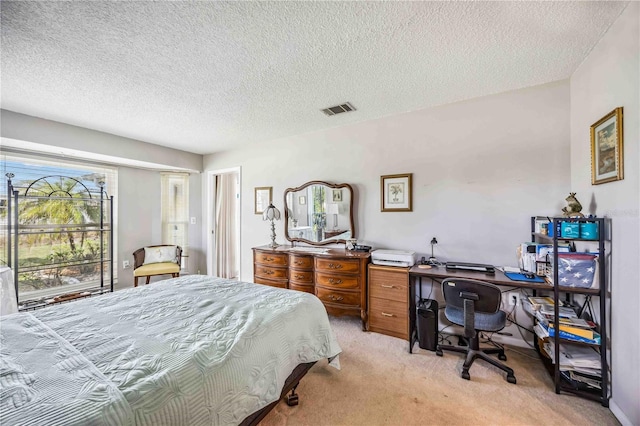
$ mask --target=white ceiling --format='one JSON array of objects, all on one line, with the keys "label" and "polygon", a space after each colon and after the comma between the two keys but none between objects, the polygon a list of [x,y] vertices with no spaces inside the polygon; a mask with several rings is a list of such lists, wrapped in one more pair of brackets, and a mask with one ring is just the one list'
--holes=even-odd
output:
[{"label": "white ceiling", "polygon": [[[298,2],[80,2],[14,2],[2,0],[1,106],[5,109],[202,154],[293,135],[569,78],[624,8],[628,2]],[[320,109],[349,101],[358,111],[327,118]]]}]

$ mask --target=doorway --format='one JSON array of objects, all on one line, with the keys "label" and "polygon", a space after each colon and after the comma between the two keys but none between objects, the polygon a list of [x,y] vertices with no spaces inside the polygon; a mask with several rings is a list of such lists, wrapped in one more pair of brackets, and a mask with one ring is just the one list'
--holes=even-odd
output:
[{"label": "doorway", "polygon": [[207,216],[208,220],[207,233],[207,271],[208,275],[240,280],[241,251],[240,242],[240,221],[241,179],[240,167],[218,170],[207,172]]}]

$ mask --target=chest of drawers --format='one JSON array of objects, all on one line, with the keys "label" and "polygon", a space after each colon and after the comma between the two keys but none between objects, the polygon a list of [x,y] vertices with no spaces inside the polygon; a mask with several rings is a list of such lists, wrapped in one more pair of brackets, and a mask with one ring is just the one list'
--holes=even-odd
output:
[{"label": "chest of drawers", "polygon": [[404,339],[409,341],[409,268],[383,266],[370,264],[369,268],[368,287],[368,322],[368,330]]},{"label": "chest of drawers", "polygon": [[312,256],[295,254],[289,254],[289,289],[307,292],[313,294],[315,293],[314,286],[314,259]]},{"label": "chest of drawers", "polygon": [[275,249],[267,246],[253,248],[254,264],[254,282],[284,288],[315,294],[323,303],[329,314],[334,315],[349,315],[361,317],[363,330],[366,330],[367,314],[367,268],[370,258],[370,253],[352,252],[341,249],[327,249],[325,253],[302,252],[290,251],[290,246],[281,246]]},{"label": "chest of drawers", "polygon": [[288,275],[289,257],[287,253],[277,253],[259,250],[254,250],[253,256],[254,258],[254,282],[281,288],[288,288]]},{"label": "chest of drawers", "polygon": [[338,315],[360,315],[363,321],[363,329],[366,322],[366,264],[360,258],[328,257],[315,257],[315,287],[316,295],[324,304],[329,314]]}]

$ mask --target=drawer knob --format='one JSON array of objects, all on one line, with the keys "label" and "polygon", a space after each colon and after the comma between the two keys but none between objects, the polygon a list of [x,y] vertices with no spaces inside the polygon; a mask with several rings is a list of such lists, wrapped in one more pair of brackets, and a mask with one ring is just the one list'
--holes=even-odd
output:
[{"label": "drawer knob", "polygon": [[294,278],[297,279],[302,279],[305,277],[301,275],[295,275]]},{"label": "drawer knob", "polygon": [[295,261],[294,264],[297,265],[303,265],[303,262],[301,261]]},{"label": "drawer knob", "polygon": [[329,263],[328,266],[330,269],[340,269],[344,266],[341,264],[337,264]]},{"label": "drawer knob", "polygon": [[342,301],[343,299],[343,297],[341,296],[329,295],[329,299],[330,299],[334,301]]},{"label": "drawer knob", "polygon": [[271,262],[275,260],[273,257],[264,257],[263,259],[268,262]]},{"label": "drawer knob", "polygon": [[381,285],[381,287],[386,288],[397,288],[393,285]]},{"label": "drawer knob", "polygon": [[274,271],[272,270],[264,270],[265,274],[269,275],[273,275],[274,273]]},{"label": "drawer knob", "polygon": [[385,312],[381,312],[382,315],[386,317],[394,317],[394,315],[393,314],[389,314]]},{"label": "drawer knob", "polygon": [[337,285],[342,283],[343,281],[341,279],[337,279],[329,278],[328,281],[330,284],[334,284]]}]

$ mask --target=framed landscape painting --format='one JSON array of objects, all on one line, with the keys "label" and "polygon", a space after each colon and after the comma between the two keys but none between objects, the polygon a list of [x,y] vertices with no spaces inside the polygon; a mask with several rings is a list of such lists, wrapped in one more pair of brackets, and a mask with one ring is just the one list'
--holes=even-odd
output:
[{"label": "framed landscape painting", "polygon": [[395,175],[389,175],[381,176],[381,212],[408,212],[412,211],[412,174],[399,174]]},{"label": "framed landscape painting", "polygon": [[592,125],[590,129],[591,139],[591,155],[592,177],[592,185],[600,184],[623,179],[623,107],[618,107]]}]

